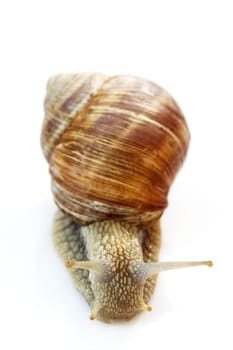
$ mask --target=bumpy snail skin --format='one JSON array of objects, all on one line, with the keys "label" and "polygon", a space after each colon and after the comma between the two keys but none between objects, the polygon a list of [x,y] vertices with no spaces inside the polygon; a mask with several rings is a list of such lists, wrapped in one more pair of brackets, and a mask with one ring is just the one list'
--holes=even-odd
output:
[{"label": "bumpy snail skin", "polygon": [[159,223],[156,222],[145,230],[139,230],[130,224],[107,221],[84,227],[80,226],[67,217],[59,210],[55,216],[53,233],[55,245],[64,262],[77,260],[78,261],[98,261],[104,263],[108,266],[108,270],[98,273],[84,269],[70,269],[71,275],[77,288],[83,295],[92,308],[92,313],[91,318],[97,318],[108,322],[114,319],[129,319],[136,315],[140,310],[151,310],[147,305],[154,291],[157,275],[147,278],[144,284],[139,281],[135,281],[132,271],[129,267],[131,261],[137,262],[157,262],[160,245],[160,230]]}]

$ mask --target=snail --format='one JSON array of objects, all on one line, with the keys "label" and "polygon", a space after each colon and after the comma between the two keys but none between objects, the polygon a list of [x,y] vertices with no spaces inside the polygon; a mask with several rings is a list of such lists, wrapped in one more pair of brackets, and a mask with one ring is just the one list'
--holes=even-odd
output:
[{"label": "snail", "polygon": [[187,123],[180,108],[171,95],[157,84],[140,77],[121,75],[109,77],[99,73],[81,73],[79,74],[62,74],[51,77],[48,81],[44,105],[45,116],[42,127],[41,142],[43,153],[48,162],[52,181],[51,187],[58,210],[54,218],[53,235],[55,246],[70,272],[76,287],[83,295],[92,309],[90,318],[105,321],[130,319],[143,310],[150,311],[149,301],[155,288],[158,273],[166,270],[184,267],[202,265],[212,266],[212,261],[186,262],[158,262],[161,239],[160,219],[168,204],[167,199],[171,185],[187,154],[190,139],[190,135]]}]

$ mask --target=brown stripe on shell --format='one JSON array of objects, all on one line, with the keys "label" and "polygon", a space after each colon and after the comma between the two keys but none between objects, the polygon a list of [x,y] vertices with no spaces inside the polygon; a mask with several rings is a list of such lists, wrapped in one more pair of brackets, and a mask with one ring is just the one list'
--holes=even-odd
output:
[{"label": "brown stripe on shell", "polygon": [[[82,135],[82,129],[76,135],[76,142],[72,144],[64,143],[58,146],[55,150],[51,165],[51,170],[54,180],[63,186],[64,192],[69,195],[73,195],[77,198],[83,198],[84,202],[92,200],[101,202],[113,206],[113,208],[120,206],[121,208],[136,209],[138,212],[143,211],[152,211],[164,209],[167,204],[166,198],[168,185],[165,182],[162,189],[162,184],[166,178],[161,176],[160,168],[156,169],[155,162],[153,172],[150,168],[151,162],[150,158],[143,152],[142,157],[143,163],[140,159],[140,148],[134,146],[129,149],[130,145],[114,142],[114,137],[109,138],[110,142],[109,147],[103,148],[102,144],[98,144],[98,138],[93,137],[90,139],[87,134],[82,137],[77,137]],[[155,193],[153,184],[154,180],[159,185]],[[57,177],[56,168],[60,168],[60,173]],[[95,128],[93,132],[95,136],[99,134]],[[148,168],[146,165],[146,158],[148,164]],[[100,166],[105,163],[107,166]],[[88,130],[88,128],[84,128],[83,130]]]},{"label": "brown stripe on shell", "polygon": [[81,198],[79,203],[77,200],[78,199],[63,193],[65,192],[54,183],[52,185],[53,192],[55,196],[55,201],[58,206],[66,215],[70,217],[75,221],[83,225],[86,225],[94,222],[108,220],[112,219],[120,221],[126,221],[131,224],[140,225],[144,226],[144,225],[160,218],[164,210],[158,211],[160,210],[155,211],[139,212],[137,210],[133,210],[121,208],[115,208],[107,206],[102,203],[95,202],[83,203]]},{"label": "brown stripe on shell", "polygon": [[[177,135],[181,140],[185,137],[184,144],[185,147],[190,137],[187,125],[183,115],[178,105],[169,93],[158,85],[148,80],[137,77],[127,76],[117,76],[105,81],[98,91],[98,93],[92,103],[94,109],[95,101],[99,104],[98,98],[100,95],[101,103],[104,106],[107,99],[107,104],[111,107],[119,107],[123,109],[135,112],[139,115],[141,113],[159,122],[165,126],[170,127],[175,132],[180,133]],[[169,124],[178,123],[177,127]],[[167,122],[165,119],[166,114],[168,114]],[[119,83],[120,89],[118,86]]]},{"label": "brown stripe on shell", "polygon": [[[157,160],[154,156],[153,161],[154,167],[158,164],[158,160],[163,158],[163,162],[166,166],[161,165],[160,168],[163,168],[163,173],[174,165],[177,160],[181,162],[184,155],[174,141],[172,137],[169,137],[165,131],[153,125],[149,126],[144,121],[140,121],[140,117],[134,115],[134,119],[130,118],[123,114],[123,111],[108,112],[109,109],[105,105],[105,112],[100,113],[98,108],[93,109],[93,114],[89,109],[89,118],[86,118],[79,126],[79,134],[75,129],[75,121],[63,137],[61,142],[67,142],[72,139],[72,134],[80,137],[84,131],[88,140],[91,135],[97,135],[102,134],[100,139],[104,139],[125,140],[120,147],[121,149],[126,149],[131,145],[135,146],[135,150],[137,157],[143,150],[143,155],[147,151],[156,151]],[[170,147],[171,158],[164,148],[165,140],[167,143],[167,152]],[[159,149],[162,150],[159,158]],[[173,159],[175,153],[178,156]],[[91,123],[87,122],[91,119]],[[114,148],[114,144],[110,146]]]},{"label": "brown stripe on shell", "polygon": [[[109,106],[110,111],[113,110],[122,110],[122,113],[127,113],[131,114],[133,113],[140,118],[140,114],[156,122],[164,127],[169,129],[179,140],[183,144],[183,148],[186,148],[186,143],[190,136],[187,126],[185,123],[181,113],[179,115],[177,111],[173,112],[171,107],[166,105],[166,99],[158,97],[158,100],[156,104],[148,103],[148,97],[145,103],[146,97],[145,95],[143,100],[135,99],[134,101],[133,96],[126,95],[118,96],[112,96],[110,103],[108,103],[108,97],[102,98],[97,95],[92,101],[92,109],[101,108],[101,106]],[[99,103],[101,99],[101,105]],[[99,101],[96,99],[99,98]]]},{"label": "brown stripe on shell", "polygon": [[[51,159],[50,171],[53,178],[53,190],[56,202],[62,210],[82,224],[112,218],[116,218],[138,224],[160,217],[167,204],[167,195],[177,172],[182,164],[186,155],[190,136],[186,122],[179,107],[171,96],[159,86],[142,78],[126,76],[118,76],[104,79],[94,93],[90,94],[80,110],[75,110],[82,93],[77,86],[62,103],[57,101],[55,106],[60,106],[56,111],[59,115],[58,119],[66,116],[68,112],[73,115],[72,121],[68,123],[65,130],[59,138],[59,144],[55,147]],[[91,79],[87,78],[87,82],[83,86],[82,91],[88,90]],[[48,122],[46,128],[52,129],[58,127]]]},{"label": "brown stripe on shell", "polygon": [[74,115],[78,113],[83,107],[91,95],[95,93],[95,92],[103,82],[106,77],[105,75],[97,73],[84,73],[80,74],[66,74],[53,77],[48,81],[47,92],[44,105],[45,112],[45,116],[42,128],[41,137],[41,143],[45,158],[49,161],[53,149],[58,143],[61,136],[70,123],[72,122]]},{"label": "brown stripe on shell", "polygon": [[[51,164],[51,172],[54,180],[63,187],[65,192],[78,198],[82,197],[85,202],[89,200],[102,202],[108,205],[135,208],[140,211],[151,210],[155,210],[156,207],[161,208],[163,196],[165,199],[162,207],[166,206],[166,194],[157,187],[157,198],[153,198],[151,194],[152,187],[148,178],[143,172],[137,171],[141,169],[140,165],[137,167],[133,166],[136,160],[132,153],[123,152],[123,156],[127,161],[127,167],[119,162],[115,163],[111,163],[111,158],[108,158],[108,167],[100,167],[104,159],[108,157],[107,153],[102,154],[95,160],[92,154],[91,150],[84,155],[80,148],[74,152],[64,144],[56,148]],[[119,150],[115,150],[115,156],[113,152],[109,155],[115,157],[119,154]],[[134,170],[132,176],[129,176],[128,169]],[[148,199],[152,197],[154,200],[150,201]],[[160,176],[157,172],[157,179]],[[80,145],[76,144],[77,149]],[[153,176],[156,177],[156,172]],[[165,190],[167,186],[164,186]]]}]

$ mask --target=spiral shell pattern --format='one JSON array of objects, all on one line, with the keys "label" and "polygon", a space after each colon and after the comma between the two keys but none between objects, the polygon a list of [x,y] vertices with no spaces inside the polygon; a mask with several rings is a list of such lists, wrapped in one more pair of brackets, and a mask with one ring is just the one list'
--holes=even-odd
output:
[{"label": "spiral shell pattern", "polygon": [[113,219],[131,222],[139,225],[147,223],[161,216],[167,205],[167,198],[170,187],[185,158],[188,148],[190,136],[187,124],[179,107],[169,93],[154,83],[140,77],[128,76],[116,76],[110,77],[97,73],[83,73],[70,75],[59,75],[49,79],[45,101],[45,117],[42,129],[41,141],[44,154],[50,165],[50,170],[52,177],[52,188],[55,200],[60,209],[76,221],[84,225],[92,222]]}]

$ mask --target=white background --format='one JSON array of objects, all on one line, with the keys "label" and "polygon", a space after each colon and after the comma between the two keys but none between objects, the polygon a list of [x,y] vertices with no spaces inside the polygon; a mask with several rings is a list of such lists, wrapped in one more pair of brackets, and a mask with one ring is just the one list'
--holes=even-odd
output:
[{"label": "white background", "polygon": [[[0,243],[0,349],[128,349],[132,348],[145,349],[210,349],[214,348],[233,349],[232,333],[233,296],[232,279],[232,240],[233,234],[232,215],[233,187],[232,155],[233,145],[232,134],[233,102],[233,18],[232,1],[135,1],[20,1],[2,1],[0,7],[0,121],[1,162],[0,201],[1,208]],[[48,169],[40,148],[40,131],[43,115],[43,100],[46,81],[50,75],[62,72],[77,72],[98,71],[108,74],[122,73],[140,75],[153,80],[171,92],[182,108],[191,130],[192,140],[188,157],[172,188],[169,198],[170,205],[163,218],[163,242],[160,260],[189,260],[212,259],[215,266],[211,269],[203,267],[166,272],[160,275],[156,292],[151,303],[154,310],[150,313],[143,313],[131,322],[107,325],[100,322],[89,320],[90,310],[83,298],[77,293],[65,268],[56,253],[51,240],[51,225],[55,207],[52,199]]]}]

